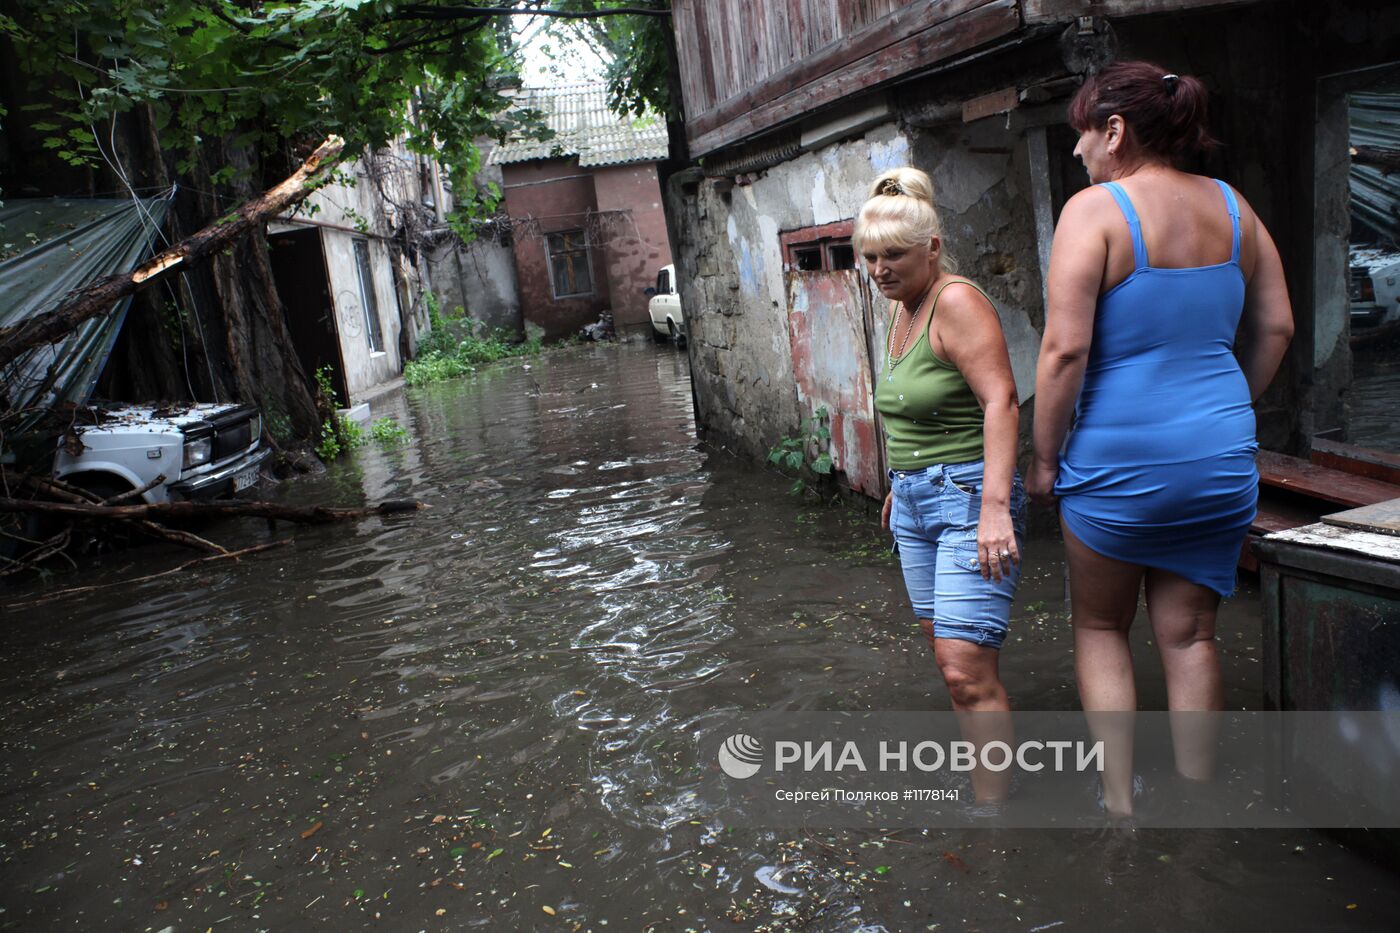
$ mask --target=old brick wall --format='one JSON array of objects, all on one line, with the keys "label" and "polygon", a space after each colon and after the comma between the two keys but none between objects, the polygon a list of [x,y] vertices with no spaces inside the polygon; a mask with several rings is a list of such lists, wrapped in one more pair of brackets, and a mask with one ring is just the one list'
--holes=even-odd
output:
[{"label": "old brick wall", "polygon": [[597,246],[590,247],[593,292],[586,296],[555,299],[546,250],[546,238],[549,233],[586,229],[588,215],[599,210],[592,175],[578,166],[576,157],[510,164],[503,167],[504,208],[511,218],[515,231],[513,247],[521,311],[527,331],[542,333],[548,340],[576,333],[583,325],[596,321],[603,310],[611,306],[605,251]]},{"label": "old brick wall", "polygon": [[592,170],[598,210],[604,212],[606,241],[603,250],[615,324],[618,328],[641,329],[649,328],[647,287],[654,284],[658,270],[672,262],[655,163],[640,163],[596,168]]}]

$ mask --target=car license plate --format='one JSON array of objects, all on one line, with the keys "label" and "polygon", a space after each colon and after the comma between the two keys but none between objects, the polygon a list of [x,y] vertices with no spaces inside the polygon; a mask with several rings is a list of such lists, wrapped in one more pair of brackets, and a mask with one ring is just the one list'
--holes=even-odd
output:
[{"label": "car license plate", "polygon": [[258,478],[258,466],[252,466],[234,475],[232,482],[233,488],[235,492],[254,486]]}]

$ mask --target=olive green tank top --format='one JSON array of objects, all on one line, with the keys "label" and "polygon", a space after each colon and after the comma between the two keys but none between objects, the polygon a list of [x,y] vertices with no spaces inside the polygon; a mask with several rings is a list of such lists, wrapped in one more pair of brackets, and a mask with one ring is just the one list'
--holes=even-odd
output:
[{"label": "olive green tank top", "polygon": [[[933,464],[970,462],[983,458],[984,413],[968,383],[954,364],[935,356],[928,341],[928,326],[923,327],[916,340],[898,360],[892,359],[894,331],[897,321],[892,312],[891,333],[886,349],[886,358],[876,389],[875,405],[883,418],[887,442],[887,459],[890,467],[897,470],[921,469]],[[929,320],[931,324],[941,292],[954,282],[942,285],[935,297]],[[986,293],[978,286],[965,281],[985,297]]]}]

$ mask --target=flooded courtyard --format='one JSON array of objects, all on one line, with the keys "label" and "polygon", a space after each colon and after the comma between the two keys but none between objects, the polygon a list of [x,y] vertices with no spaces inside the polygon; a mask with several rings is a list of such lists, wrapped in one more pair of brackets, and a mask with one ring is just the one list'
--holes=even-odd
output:
[{"label": "flooded courtyard", "polygon": [[[10,589],[0,642],[6,715],[0,734],[0,929],[811,930],[1400,929],[1394,876],[1322,834],[1303,831],[772,830],[722,824],[687,805],[700,766],[691,737],[715,714],[740,710],[946,710],[948,698],[905,603],[900,574],[873,512],[788,497],[789,479],[696,442],[685,356],[647,345],[579,348],[378,400],[375,415],[394,415],[413,437],[403,448],[365,448],[321,477],[285,483],[271,494],[301,504],[351,505],[414,497],[430,507],[413,515],[293,531],[256,522],[219,526],[228,546],[294,537],[292,545],[243,560],[45,602],[43,586]],[[1062,710],[1076,707],[1059,543],[1033,538],[1001,671],[1016,708]],[[1259,704],[1260,609],[1251,580],[1222,610],[1220,636],[1230,709]],[[177,559],[154,546],[84,570],[84,584],[126,579]],[[1135,634],[1142,706],[1165,708],[1164,688],[1145,624]]]}]

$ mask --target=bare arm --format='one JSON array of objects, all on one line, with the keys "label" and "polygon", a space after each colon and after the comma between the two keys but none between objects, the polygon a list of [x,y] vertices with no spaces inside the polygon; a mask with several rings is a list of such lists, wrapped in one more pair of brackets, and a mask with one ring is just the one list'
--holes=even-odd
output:
[{"label": "bare arm", "polygon": [[1273,379],[1294,333],[1294,321],[1281,260],[1276,246],[1265,227],[1250,210],[1253,224],[1256,254],[1252,272],[1247,285],[1237,352],[1241,368],[1248,383],[1251,400],[1257,400]]},{"label": "bare arm", "polygon": [[1009,509],[1019,427],[1019,407],[1013,372],[1000,322],[993,305],[972,286],[954,284],[940,294],[938,312],[931,324],[930,342],[935,351],[958,367],[984,412],[984,467],[981,514],[978,531],[979,560],[984,576],[999,578],[1002,566],[992,557],[1008,550],[1012,561],[1020,561]]},{"label": "bare arm", "polygon": [[1028,491],[1038,502],[1049,504],[1057,473],[1059,452],[1071,423],[1075,404],[1081,390],[1091,344],[1096,307],[1107,259],[1107,237],[1096,219],[1112,208],[1111,194],[1092,187],[1074,196],[1064,207],[1054,236],[1048,277],[1046,325],[1037,366],[1037,384],[1033,433],[1034,453]]}]

